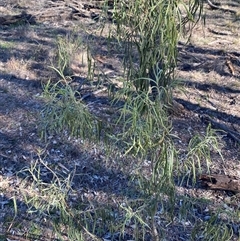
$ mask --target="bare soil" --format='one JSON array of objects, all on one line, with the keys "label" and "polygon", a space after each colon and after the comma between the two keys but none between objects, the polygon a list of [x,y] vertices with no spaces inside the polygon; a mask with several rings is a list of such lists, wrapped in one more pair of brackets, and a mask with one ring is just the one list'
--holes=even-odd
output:
[{"label": "bare soil", "polygon": [[[49,66],[53,64],[56,48],[56,40],[58,36],[68,36],[71,32],[80,37],[84,43],[91,43],[91,57],[96,66],[96,75],[100,76],[101,81],[98,86],[85,84],[87,77],[87,59],[85,49],[77,53],[71,65],[74,77],[73,87],[86,95],[85,101],[96,113],[101,114],[103,110],[108,109],[105,118],[111,120],[112,111],[105,84],[116,84],[123,73],[121,61],[124,54],[118,51],[117,43],[111,43],[111,53],[107,49],[108,39],[99,34],[100,23],[88,16],[82,14],[72,15],[69,9],[60,15],[57,11],[61,8],[62,1],[56,6],[56,1],[6,1],[2,0],[0,4],[0,21],[2,16],[12,16],[25,12],[31,15],[31,19],[9,24],[0,24],[0,160],[0,225],[0,241],[3,235],[8,240],[32,240],[37,238],[24,235],[30,230],[26,204],[19,189],[22,180],[17,173],[38,159],[40,150],[44,150],[45,161],[51,164],[52,169],[59,173],[69,174],[75,167],[77,175],[73,181],[73,187],[78,197],[70,202],[78,202],[82,197],[101,203],[116,203],[125,198],[123,190],[129,187],[129,193],[136,192],[129,183],[130,178],[129,165],[125,168],[116,160],[106,157],[104,148],[82,140],[65,137],[51,136],[45,141],[41,139],[39,133],[38,120],[44,105],[44,100],[41,96],[43,84],[50,80],[55,81],[59,78]],[[179,43],[179,61],[177,71],[177,76],[183,83],[183,92],[176,88],[173,99],[181,106],[172,115],[173,133],[179,137],[176,141],[176,145],[182,154],[187,148],[190,138],[197,134],[204,135],[208,126],[199,118],[204,115],[210,116],[213,120],[240,134],[240,11],[240,1],[221,1],[221,7],[235,12],[219,9],[213,9],[205,3],[206,26],[199,22],[187,44],[183,39]],[[239,240],[240,234],[240,201],[239,196],[231,192],[220,190],[207,190],[199,184],[195,187],[187,184],[183,187],[177,187],[179,196],[191,196],[195,200],[203,198],[209,200],[209,204],[196,203],[192,204],[195,220],[190,219],[183,225],[177,222],[166,225],[167,240],[190,240],[190,234],[192,230],[192,224],[208,217],[210,212],[223,207],[228,215],[221,217],[233,231],[232,240]],[[217,153],[213,153],[210,171],[215,174],[230,175],[240,178],[240,148],[239,143],[224,132],[218,132],[223,160]],[[49,229],[46,224],[41,235],[37,240],[48,240],[53,237],[53,230]],[[16,197],[19,213],[13,222],[14,208],[11,197]],[[238,220],[232,217],[230,213],[238,215]],[[84,173],[84,178],[79,175]],[[57,15],[51,15],[55,11]]]}]

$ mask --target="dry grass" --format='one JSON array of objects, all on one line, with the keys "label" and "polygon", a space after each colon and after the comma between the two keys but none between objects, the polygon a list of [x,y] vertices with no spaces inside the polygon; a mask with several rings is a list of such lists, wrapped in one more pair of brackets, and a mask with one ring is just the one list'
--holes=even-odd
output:
[{"label": "dry grass", "polygon": [[28,80],[29,79],[36,79],[36,77],[35,73],[31,70],[30,69],[29,62],[27,62],[22,59],[19,60],[14,57],[12,57],[6,62],[5,67],[5,71],[9,74],[11,74],[19,77],[19,78]]}]

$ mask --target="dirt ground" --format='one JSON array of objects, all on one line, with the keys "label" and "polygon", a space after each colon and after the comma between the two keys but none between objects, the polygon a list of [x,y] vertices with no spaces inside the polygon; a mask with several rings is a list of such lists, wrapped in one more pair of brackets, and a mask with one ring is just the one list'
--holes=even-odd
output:
[{"label": "dirt ground", "polygon": [[[45,143],[40,137],[37,119],[40,115],[44,105],[44,101],[41,97],[42,85],[50,79],[57,80],[57,76],[51,68],[55,53],[57,36],[68,36],[72,31],[81,38],[84,46],[85,42],[91,43],[92,59],[95,63],[98,74],[101,79],[98,87],[81,84],[87,77],[86,52],[84,48],[75,56],[71,66],[75,77],[74,88],[79,89],[86,95],[85,99],[89,106],[96,112],[111,108],[106,89],[104,83],[116,83],[123,73],[121,62],[123,53],[117,51],[117,47],[112,42],[112,52],[107,51],[107,39],[99,34],[100,23],[87,16],[79,15],[72,20],[69,13],[56,16],[52,16],[52,9],[58,11],[60,7],[55,5],[57,1],[7,1],[1,0],[0,5],[0,179],[0,225],[0,233],[8,233],[8,240],[33,240],[22,235],[29,224],[26,215],[26,205],[19,191],[20,179],[15,176],[21,170],[39,158],[39,151],[44,150],[46,160],[56,172],[67,172],[75,167],[79,173],[87,173],[88,179],[74,179],[74,187],[79,196],[104,202],[117,197],[125,187],[129,185],[125,170],[112,160],[108,163],[102,147],[75,139],[50,136]],[[176,76],[183,84],[183,90],[175,90],[174,99],[181,107],[172,115],[173,131],[179,138],[176,142],[176,146],[181,150],[186,150],[190,138],[196,134],[205,134],[208,125],[199,117],[207,115],[216,122],[223,125],[236,133],[240,132],[240,1],[221,1],[220,9],[213,9],[205,3],[204,8],[206,25],[199,23],[194,30],[187,44],[185,40],[181,40],[178,47],[179,51],[178,66]],[[214,153],[211,168],[211,173],[235,176],[240,179],[240,148],[239,143],[225,132],[219,131],[219,136],[223,160],[218,154]],[[222,190],[207,190],[198,186],[194,188],[186,185],[178,190],[181,195],[191,195],[195,198],[208,198],[211,202],[209,207],[203,208],[206,216],[206,209],[213,209],[223,205],[228,213],[240,213],[240,197],[231,192]],[[177,224],[167,226],[168,240],[189,240],[187,223],[185,232]],[[24,11],[31,16],[23,21],[10,24],[1,20],[1,16],[20,14]],[[226,217],[226,223],[231,226],[234,233],[232,240],[240,240],[240,219],[232,221],[231,215]],[[14,214],[14,208],[11,201],[13,196],[17,197],[20,212],[14,224],[10,221]],[[37,240],[49,240],[53,231],[45,227],[43,236],[48,237]],[[111,110],[105,118],[111,118]],[[16,223],[23,223],[21,229]]]}]

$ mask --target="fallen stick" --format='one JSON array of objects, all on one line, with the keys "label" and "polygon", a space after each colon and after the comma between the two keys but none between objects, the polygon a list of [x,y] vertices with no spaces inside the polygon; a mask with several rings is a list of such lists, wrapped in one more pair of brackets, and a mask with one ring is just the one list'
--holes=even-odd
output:
[{"label": "fallen stick", "polygon": [[224,175],[213,174],[211,175],[203,174],[201,175],[200,175],[199,179],[202,183],[205,186],[210,189],[217,190],[223,190],[235,192],[240,192],[240,182],[239,178],[235,177],[236,176]]},{"label": "fallen stick", "polygon": [[35,20],[33,16],[23,11],[21,14],[15,15],[4,15],[0,16],[0,25],[8,25],[20,23],[22,22],[23,23],[30,23],[34,24],[35,22]]},{"label": "fallen stick", "polygon": [[231,138],[236,142],[240,143],[240,133],[230,129],[225,125],[222,124],[215,121],[207,115],[201,115],[200,118],[205,124],[211,124],[211,126],[215,129],[223,130],[223,131],[227,133],[227,135]]},{"label": "fallen stick", "polygon": [[231,13],[236,14],[236,11],[231,9],[223,8],[214,4],[209,0],[207,0],[208,5],[213,9],[221,10],[226,12],[230,12]]}]

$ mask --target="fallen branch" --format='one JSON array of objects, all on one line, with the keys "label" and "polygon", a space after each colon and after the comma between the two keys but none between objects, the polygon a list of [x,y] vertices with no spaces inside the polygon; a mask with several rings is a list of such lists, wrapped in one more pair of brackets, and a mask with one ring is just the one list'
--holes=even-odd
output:
[{"label": "fallen branch", "polygon": [[235,192],[240,192],[240,182],[239,178],[235,177],[236,176],[224,175],[213,174],[211,175],[203,174],[201,175],[200,175],[199,179],[202,183],[205,186],[210,189],[217,190],[223,190]]},{"label": "fallen branch", "polygon": [[227,12],[233,13],[236,14],[236,11],[233,10],[220,7],[214,4],[209,0],[207,0],[208,5],[213,9],[221,10]]},{"label": "fallen branch", "polygon": [[200,117],[203,122],[208,125],[211,124],[211,126],[215,129],[224,130],[222,131],[226,132],[229,137],[235,141],[235,142],[240,143],[240,133],[233,130],[232,130],[225,125],[217,122],[215,121],[207,115],[201,115]]},{"label": "fallen branch", "polygon": [[15,15],[7,15],[3,16],[5,15],[0,16],[0,25],[8,25],[22,23],[30,23],[34,24],[35,22],[35,20],[33,16],[23,11],[21,14]]},{"label": "fallen branch", "polygon": [[[96,1],[88,0],[90,1],[84,0],[83,1],[71,0],[67,1],[61,0],[56,1],[50,0],[45,3],[45,4],[43,9],[36,14],[36,18],[39,20],[44,20],[51,19],[51,20],[55,19],[60,20],[58,19],[69,20],[77,20],[80,18],[89,18],[97,20],[101,17],[101,15],[105,14],[104,16],[110,21],[112,21],[112,15],[113,1],[108,1],[107,4],[105,1],[101,0],[94,0]],[[106,3],[108,7],[106,10]]]}]

